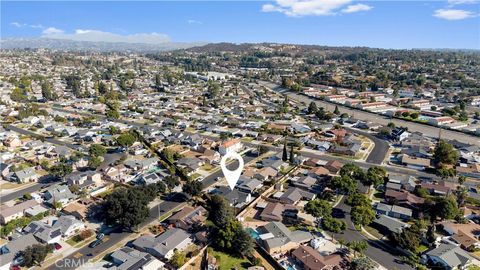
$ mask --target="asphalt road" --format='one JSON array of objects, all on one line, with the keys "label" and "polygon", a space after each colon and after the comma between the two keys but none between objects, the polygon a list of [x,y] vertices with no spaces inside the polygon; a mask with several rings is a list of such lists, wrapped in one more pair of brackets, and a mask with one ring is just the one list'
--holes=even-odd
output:
[{"label": "asphalt road", "polygon": [[3,195],[0,196],[0,203],[4,203],[21,197],[25,194],[35,192],[51,185],[53,183],[37,183],[35,184],[30,186],[13,192]]},{"label": "asphalt road", "polygon": [[[65,142],[61,140],[53,138],[49,138],[45,137],[45,141],[53,144],[66,146],[70,148],[75,150],[79,150],[80,146],[71,143]],[[40,135],[36,133],[28,130],[11,125],[8,125],[7,128],[8,129],[21,134],[31,136],[37,136]]]},{"label": "asphalt road", "polygon": [[[403,120],[394,118],[392,119],[373,113],[354,109],[338,104],[331,103],[314,98],[301,95],[284,88],[277,84],[265,81],[259,81],[258,83],[277,92],[287,95],[291,98],[298,101],[304,102],[308,105],[312,101],[316,102],[317,106],[324,107],[326,110],[333,111],[337,105],[341,113],[347,113],[357,119],[365,121],[369,121],[384,125],[386,125],[390,122],[396,123],[394,125],[407,127],[409,131],[417,131],[429,137],[438,138],[440,129],[436,127]],[[480,144],[480,138],[472,135],[465,134],[465,133],[442,129],[442,137],[444,138],[455,139],[459,141],[471,144],[478,145]]]},{"label": "asphalt road", "polygon": [[[90,248],[88,245],[80,249],[68,256],[59,260],[45,269],[51,270],[62,269],[75,269],[79,267],[78,263],[82,264],[86,263],[91,259],[100,254],[106,250],[116,245],[126,238],[126,237],[131,236],[132,232],[126,232],[119,230],[114,230],[113,232],[106,234],[105,238],[103,243],[99,245],[94,248]],[[145,226],[159,218],[160,216],[176,207],[183,203],[167,201],[162,201],[159,205],[154,207],[150,209],[150,215],[139,227]],[[87,254],[92,254],[92,256],[87,256]]]},{"label": "asphalt road", "polygon": [[358,241],[365,241],[369,243],[367,250],[365,251],[365,255],[371,258],[379,263],[388,269],[409,270],[413,268],[407,264],[397,262],[399,257],[399,256],[403,256],[397,250],[390,246],[379,240],[372,240],[365,237],[365,236],[355,229],[354,225],[351,220],[350,215],[350,207],[344,203],[346,197],[344,197],[337,207],[334,208],[334,212],[343,212],[344,217],[342,219],[347,223],[347,229],[343,233],[339,234],[331,234],[336,239],[343,239],[347,242]]},{"label": "asphalt road", "polygon": [[379,166],[383,162],[388,151],[390,146],[389,146],[388,142],[377,137],[370,133],[358,130],[354,130],[349,128],[345,128],[355,133],[362,135],[373,141],[375,145],[366,160],[366,162],[370,163],[379,164]]}]

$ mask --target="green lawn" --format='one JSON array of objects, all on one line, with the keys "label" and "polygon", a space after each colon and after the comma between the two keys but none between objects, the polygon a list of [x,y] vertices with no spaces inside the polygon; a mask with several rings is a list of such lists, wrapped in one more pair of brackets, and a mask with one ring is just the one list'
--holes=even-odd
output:
[{"label": "green lawn", "polygon": [[428,247],[424,245],[420,245],[416,250],[417,253],[420,254],[426,251],[427,249],[428,251]]},{"label": "green lawn", "polygon": [[218,261],[219,263],[219,270],[223,270],[238,269],[246,269],[250,266],[250,262],[246,259],[244,259],[233,257],[223,252],[213,250],[210,254],[215,257]]}]

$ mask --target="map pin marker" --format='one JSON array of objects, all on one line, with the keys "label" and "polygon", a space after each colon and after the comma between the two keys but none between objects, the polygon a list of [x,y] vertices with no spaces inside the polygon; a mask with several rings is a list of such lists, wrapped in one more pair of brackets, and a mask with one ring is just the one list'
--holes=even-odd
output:
[{"label": "map pin marker", "polygon": [[[237,153],[232,151],[223,156],[220,163],[222,171],[228,183],[229,187],[233,190],[237,182],[238,181],[244,166],[244,162],[242,156]],[[227,160],[228,158],[233,159],[237,159],[239,164],[237,169],[233,171],[229,170],[226,165]]]}]

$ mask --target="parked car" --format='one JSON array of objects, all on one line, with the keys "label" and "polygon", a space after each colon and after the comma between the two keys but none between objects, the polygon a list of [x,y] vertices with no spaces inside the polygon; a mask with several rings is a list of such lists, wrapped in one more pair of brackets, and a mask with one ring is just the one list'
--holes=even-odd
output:
[{"label": "parked car", "polygon": [[96,239],[101,240],[106,236],[102,233],[98,233],[100,234],[97,234]]},{"label": "parked car", "polygon": [[100,239],[98,239],[89,244],[90,249],[91,248],[94,248],[102,243],[102,240]]},{"label": "parked car", "polygon": [[58,243],[54,243],[54,246],[55,250],[59,250],[63,247]]}]

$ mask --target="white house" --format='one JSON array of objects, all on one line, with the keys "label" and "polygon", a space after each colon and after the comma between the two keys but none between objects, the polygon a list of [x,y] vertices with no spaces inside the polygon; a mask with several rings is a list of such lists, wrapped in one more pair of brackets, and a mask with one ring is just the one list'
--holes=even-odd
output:
[{"label": "white house", "polygon": [[236,139],[232,139],[232,140],[225,141],[222,145],[219,146],[219,151],[221,155],[226,155],[227,153],[234,152],[239,152],[242,148],[243,146],[240,140]]}]

